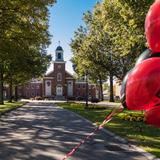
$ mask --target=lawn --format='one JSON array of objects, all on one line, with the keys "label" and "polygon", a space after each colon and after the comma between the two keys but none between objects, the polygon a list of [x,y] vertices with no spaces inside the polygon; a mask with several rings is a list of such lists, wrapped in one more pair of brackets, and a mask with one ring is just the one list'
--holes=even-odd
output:
[{"label": "lawn", "polygon": [[[152,126],[147,125],[143,120],[143,113],[141,112],[133,112],[126,110],[124,112],[119,114],[112,119],[105,127],[106,128],[111,131],[121,136],[122,137],[127,139],[134,144],[153,154],[159,158],[160,158],[160,129]],[[77,113],[78,114],[88,119],[94,123],[100,124],[111,110],[109,109],[104,109],[103,107],[99,108],[99,106],[89,106],[89,109],[84,109],[84,104],[70,103],[58,103],[58,107],[59,106]]]},{"label": "lawn", "polygon": [[0,105],[0,114],[6,113],[5,112],[13,109],[23,105],[25,103],[23,102],[15,102],[11,103],[9,102],[5,102],[4,105]]}]

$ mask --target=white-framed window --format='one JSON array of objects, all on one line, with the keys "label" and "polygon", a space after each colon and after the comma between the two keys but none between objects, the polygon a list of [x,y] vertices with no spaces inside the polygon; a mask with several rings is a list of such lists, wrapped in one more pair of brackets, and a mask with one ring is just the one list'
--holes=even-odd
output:
[{"label": "white-framed window", "polygon": [[59,73],[57,75],[57,81],[62,81],[62,75],[63,74]]},{"label": "white-framed window", "polygon": [[37,83],[36,88],[36,89],[40,89],[40,87]]},{"label": "white-framed window", "polygon": [[31,84],[31,88],[34,89],[35,85],[34,87],[34,84]]},{"label": "white-framed window", "polygon": [[26,89],[30,89],[30,85],[28,83],[25,87]]},{"label": "white-framed window", "polygon": [[26,96],[28,97],[29,96],[29,92],[26,92]]},{"label": "white-framed window", "polygon": [[35,94],[36,93],[32,92],[32,96],[35,96]]}]

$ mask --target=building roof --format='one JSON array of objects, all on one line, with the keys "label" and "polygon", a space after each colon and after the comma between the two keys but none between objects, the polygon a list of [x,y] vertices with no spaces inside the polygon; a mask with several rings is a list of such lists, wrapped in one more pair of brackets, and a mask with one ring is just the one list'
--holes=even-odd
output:
[{"label": "building roof", "polygon": [[60,46],[59,45],[56,49],[56,51],[63,51],[63,48]]}]

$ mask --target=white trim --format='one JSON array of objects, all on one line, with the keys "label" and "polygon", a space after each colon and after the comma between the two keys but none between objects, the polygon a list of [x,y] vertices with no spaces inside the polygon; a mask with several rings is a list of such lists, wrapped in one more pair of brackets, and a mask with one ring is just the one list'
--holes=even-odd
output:
[{"label": "white trim", "polygon": [[51,80],[49,79],[54,79],[54,77],[44,77],[42,78],[46,80],[48,79]]},{"label": "white trim", "polygon": [[[51,80],[45,80],[44,84],[45,82],[45,96],[51,96],[52,94],[52,90],[51,92],[52,88],[51,90],[52,86]],[[48,84],[49,82],[49,86]]]},{"label": "white trim", "polygon": [[57,73],[57,81],[62,81],[62,73]]},{"label": "white trim", "polygon": [[67,77],[64,79],[70,79],[74,80],[74,78],[72,77]]},{"label": "white trim", "polygon": [[77,84],[86,84],[86,82],[74,82]]},{"label": "white trim", "polygon": [[53,63],[66,63],[66,61],[53,61]]},{"label": "white trim", "polygon": [[73,80],[69,80],[68,82],[67,80],[67,95],[69,96],[73,96]]},{"label": "white trim", "polygon": [[74,76],[66,70],[64,71],[72,77]]},{"label": "white trim", "polygon": [[31,84],[42,84],[42,81],[38,81],[36,82],[28,82]]},{"label": "white trim", "polygon": [[[86,84],[86,82],[83,82],[75,81],[75,84]],[[95,84],[88,83],[88,85],[94,86],[98,86]]]},{"label": "white trim", "polygon": [[57,84],[56,87],[56,96],[63,96],[63,86],[61,84]]},{"label": "white trim", "polygon": [[53,70],[47,73],[46,73],[45,77],[46,76],[52,73],[53,72],[55,71]]}]

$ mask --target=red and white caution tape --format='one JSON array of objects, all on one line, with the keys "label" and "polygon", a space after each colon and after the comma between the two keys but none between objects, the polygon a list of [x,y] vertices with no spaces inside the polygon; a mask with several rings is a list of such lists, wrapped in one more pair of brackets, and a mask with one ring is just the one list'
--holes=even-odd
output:
[{"label": "red and white caution tape", "polygon": [[119,108],[115,108],[108,114],[103,122],[97,127],[88,135],[86,137],[85,136],[83,140],[81,140],[81,142],[68,153],[62,160],[65,160],[74,154],[79,147],[83,144],[89,139],[98,131],[103,128],[104,125],[108,123],[108,122],[112,120],[113,116],[117,114],[118,113],[122,112],[123,110],[123,108],[121,107]]}]

